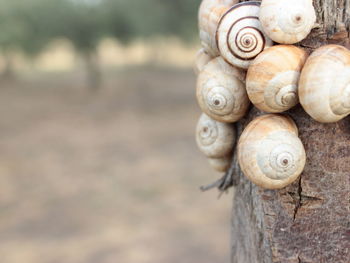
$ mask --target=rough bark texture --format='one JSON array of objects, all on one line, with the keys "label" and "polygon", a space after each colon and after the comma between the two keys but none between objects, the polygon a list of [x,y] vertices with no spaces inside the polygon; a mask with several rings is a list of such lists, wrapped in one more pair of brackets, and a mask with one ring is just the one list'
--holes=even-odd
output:
[{"label": "rough bark texture", "polygon": [[[312,120],[299,105],[287,113],[295,120],[299,128],[301,139],[305,146],[307,154],[307,164],[304,172],[298,181],[282,190],[264,190],[252,184],[239,171],[239,182],[235,192],[232,220],[232,263],[269,263],[273,262],[288,263],[350,263],[350,117],[334,124],[322,124]],[[349,34],[350,22],[350,0],[314,0],[314,5],[318,14],[319,28],[313,30],[312,34],[300,44],[311,50],[328,43],[340,44],[350,48]],[[239,123],[240,131],[256,116],[262,114],[256,108],[252,108],[248,116]]]}]

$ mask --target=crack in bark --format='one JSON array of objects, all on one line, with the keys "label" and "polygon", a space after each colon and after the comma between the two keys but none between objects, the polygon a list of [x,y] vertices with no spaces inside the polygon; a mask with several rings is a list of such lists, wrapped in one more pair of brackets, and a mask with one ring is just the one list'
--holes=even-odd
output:
[{"label": "crack in bark", "polygon": [[300,177],[298,185],[298,189],[297,194],[298,196],[294,211],[293,220],[294,222],[296,219],[296,217],[299,209],[301,208],[302,204],[302,192],[301,179],[302,181],[301,177]]}]

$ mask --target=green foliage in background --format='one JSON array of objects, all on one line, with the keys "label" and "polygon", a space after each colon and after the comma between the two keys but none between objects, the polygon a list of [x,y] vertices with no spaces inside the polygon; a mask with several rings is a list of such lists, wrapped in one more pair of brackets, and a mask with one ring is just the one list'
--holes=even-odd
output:
[{"label": "green foliage in background", "polygon": [[157,36],[177,36],[187,41],[191,41],[197,37],[197,11],[201,0],[10,0],[0,0],[1,7],[0,12],[0,50],[5,58],[12,52],[20,50],[32,57],[37,54],[49,43],[56,38],[64,38],[70,40],[73,45],[86,63],[89,74],[97,76],[96,50],[100,40],[104,37],[114,37],[119,41],[126,44],[135,39],[144,38],[151,38]]}]

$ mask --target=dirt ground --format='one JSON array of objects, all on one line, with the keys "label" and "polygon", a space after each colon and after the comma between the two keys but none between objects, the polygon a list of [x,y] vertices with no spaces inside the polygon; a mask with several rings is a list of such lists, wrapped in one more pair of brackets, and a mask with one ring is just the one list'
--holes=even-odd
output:
[{"label": "dirt ground", "polygon": [[200,185],[212,182],[220,175],[211,170],[202,154],[197,150],[194,139],[194,128],[200,113],[194,98],[194,88],[195,78],[190,70],[134,68],[126,70],[111,70],[105,73],[104,89],[97,93],[87,92],[80,73],[45,73],[23,76],[13,84],[1,83],[0,96],[0,263],[7,263],[212,263],[229,262],[229,226],[232,192],[218,200],[216,191],[202,194],[198,189]]}]

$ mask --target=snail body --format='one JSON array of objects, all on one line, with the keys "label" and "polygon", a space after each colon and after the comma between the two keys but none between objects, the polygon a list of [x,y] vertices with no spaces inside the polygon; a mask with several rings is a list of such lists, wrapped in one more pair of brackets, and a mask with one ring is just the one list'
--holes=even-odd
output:
[{"label": "snail body", "polygon": [[272,40],[268,38],[266,34],[263,32],[261,24],[259,20],[260,2],[251,1],[253,2],[245,2],[237,4],[230,8],[221,18],[217,28],[216,37],[217,45],[220,55],[230,64],[240,68],[247,69],[254,58],[265,49],[272,46],[273,44]]},{"label": "snail body", "polygon": [[259,17],[264,31],[270,38],[276,42],[283,44],[293,44],[299,42],[307,37],[307,36],[311,31],[315,24],[316,18],[315,10],[313,6],[312,0],[262,0],[261,9]]},{"label": "snail body", "polygon": [[293,107],[299,102],[297,89],[301,70],[307,58],[307,54],[303,49],[289,45],[277,45],[264,51],[253,61],[248,70],[246,84],[247,92],[250,100],[256,107],[265,112],[276,113],[285,111]]},{"label": "snail body", "polygon": [[197,75],[204,69],[205,65],[207,65],[213,58],[202,48],[197,52],[194,65],[194,71]]},{"label": "snail body", "polygon": [[255,184],[267,189],[281,189],[295,181],[300,175],[304,168],[306,160],[306,154],[302,143],[298,137],[298,130],[293,120],[288,117],[276,114],[268,114],[256,118],[246,127],[241,136],[238,143],[238,160],[243,173]]},{"label": "snail body", "polygon": [[201,72],[198,77],[197,84],[197,97],[198,103],[202,110],[202,111],[215,120],[223,122],[235,122],[242,118],[248,109],[250,103],[246,91],[244,81],[246,73],[241,70],[231,66],[224,61],[221,57],[217,57],[208,63]]},{"label": "snail body", "polygon": [[319,122],[326,123],[337,122],[350,114],[350,51],[344,47],[336,45],[328,45],[320,48],[312,53],[306,62],[301,74],[299,85],[299,90],[300,102],[306,112],[314,119]]},{"label": "snail body", "polygon": [[200,6],[199,11],[198,17],[200,36],[201,43],[204,49],[213,57],[215,57],[219,55],[218,49],[216,44],[215,35],[218,24],[221,17],[230,7],[238,2],[238,0],[203,0]]},{"label": "snail body", "polygon": [[218,159],[229,156],[233,150],[234,144],[236,140],[236,133],[234,127],[230,124],[217,122],[205,114],[202,114],[198,122],[196,129],[196,141],[199,148],[205,155],[206,157],[211,158]]}]

